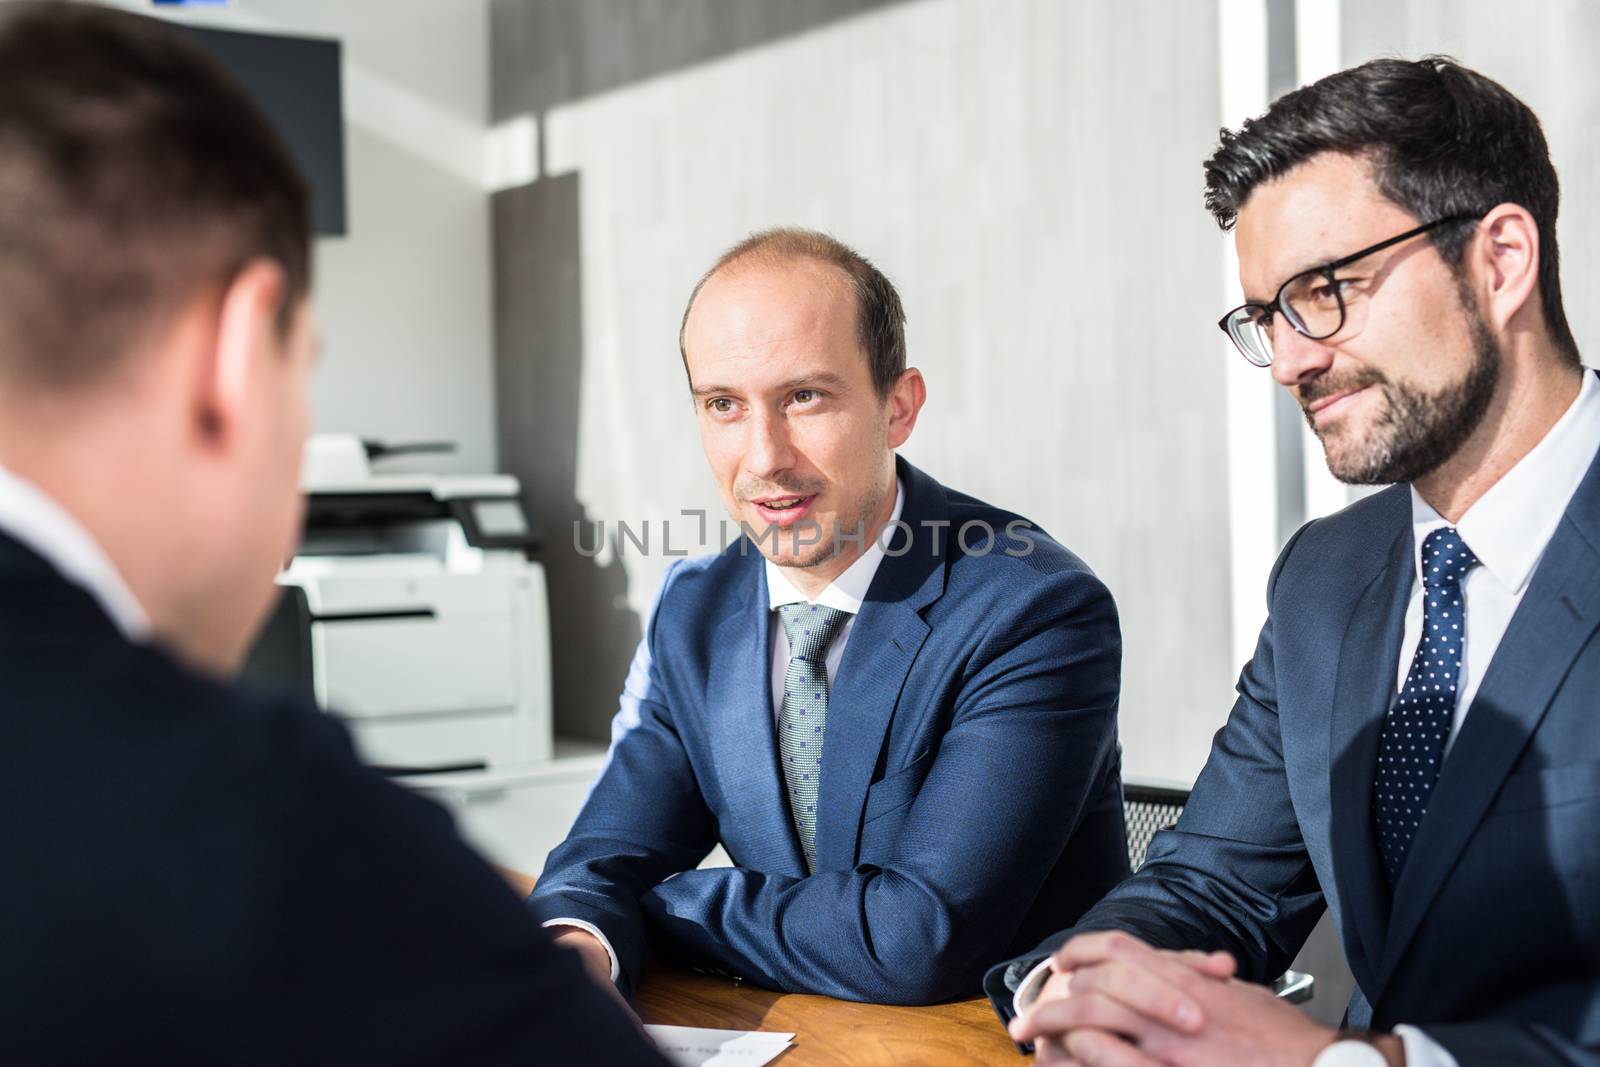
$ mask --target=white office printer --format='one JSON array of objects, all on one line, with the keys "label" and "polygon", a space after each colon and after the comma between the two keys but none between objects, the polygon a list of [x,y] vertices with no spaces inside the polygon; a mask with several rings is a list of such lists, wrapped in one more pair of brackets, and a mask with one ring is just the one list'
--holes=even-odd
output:
[{"label": "white office printer", "polygon": [[302,483],[308,499],[305,535],[300,550],[277,579],[285,594],[252,652],[244,673],[246,681],[298,688],[346,720],[366,761],[398,773],[470,769],[545,760],[551,756],[551,678],[548,606],[543,569],[525,555],[537,542],[522,508],[519,483],[511,476],[454,477],[373,472],[372,462],[395,450],[347,435],[323,435],[308,441]]}]

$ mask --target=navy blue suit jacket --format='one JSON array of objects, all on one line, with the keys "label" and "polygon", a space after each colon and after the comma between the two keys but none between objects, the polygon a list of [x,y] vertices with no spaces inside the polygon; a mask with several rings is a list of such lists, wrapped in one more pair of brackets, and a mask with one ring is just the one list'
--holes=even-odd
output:
[{"label": "navy blue suit jacket", "polygon": [[[1270,578],[1268,620],[1238,684],[1239,696],[1175,830],[1155,837],[1146,866],[1089,912],[1075,929],[1051,939],[1017,964],[1045,955],[1071,933],[1119,927],[1161,947],[1223,949],[1237,956],[1245,976],[1267,981],[1287,967],[1325,908],[1331,910],[1357,983],[1348,1018],[1357,1027],[1419,1026],[1467,1067],[1600,1063],[1600,639],[1600,466],[1597,462],[1583,480],[1533,575],[1446,760],[1398,883],[1391,894],[1376,850],[1371,803],[1380,728],[1395,691],[1405,611],[1415,573],[1409,489],[1394,487],[1303,528],[1283,551]],[[985,979],[998,1009],[1010,1014],[1003,965]]]},{"label": "navy blue suit jacket", "polygon": [[466,1064],[566,1064],[590,1062],[602,1041],[610,1064],[662,1065],[612,999],[587,981],[575,954],[557,949],[502,880],[460,842],[445,812],[358,765],[343,727],[307,704],[260,696],[198,677],[155,649],[128,642],[90,597],[16,542],[0,534],[0,924],[0,1058],[9,1063]]},{"label": "navy blue suit jacket", "polygon": [[[1008,537],[1006,526],[1018,517],[949,490],[901,460],[912,543],[882,560],[847,644],[831,691],[817,814],[817,871],[809,877],[786,802],[770,690],[769,611],[762,556],[743,538],[719,556],[683,562],[671,570],[649,621],[647,690],[567,840],[551,856],[530,902],[541,918],[576,917],[599,926],[619,954],[625,985],[638,977],[648,945],[677,960],[729,972],[770,988],[884,1003],[930,1002],[975,992],[985,967],[1073,919],[1127,873],[1116,729],[1121,640],[1111,595],[1079,559],[1037,530]],[[694,868],[719,840],[735,867]],[[984,555],[985,534],[976,526],[957,544],[961,526],[985,522],[998,536]]]}]

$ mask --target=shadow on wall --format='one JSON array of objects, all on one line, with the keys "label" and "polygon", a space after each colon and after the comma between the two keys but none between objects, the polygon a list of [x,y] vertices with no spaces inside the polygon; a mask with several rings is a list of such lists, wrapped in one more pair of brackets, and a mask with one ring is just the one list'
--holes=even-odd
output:
[{"label": "shadow on wall", "polygon": [[[574,524],[593,530],[576,493],[579,404],[583,362],[579,174],[564,174],[496,193],[492,197],[497,433],[501,465],[520,479],[532,518],[546,534],[546,546],[537,557],[546,570],[551,616],[555,730],[560,734],[605,740],[629,662],[641,636],[641,620],[628,605],[628,575],[614,553],[605,564],[580,554],[573,545]],[[758,46],[905,0],[786,0],[768,5],[721,0],[493,0],[491,11],[491,88],[493,121],[529,115],[541,120],[552,107]]]},{"label": "shadow on wall", "polygon": [[491,0],[492,118],[497,122],[520,115],[542,116],[550,108],[808,31],[841,19],[906,2],[902,0],[784,0],[774,3],[744,3],[739,0]]},{"label": "shadow on wall", "polygon": [[562,734],[605,740],[627,666],[641,636],[640,618],[627,606],[627,575],[616,555],[606,563],[580,554],[573,545],[573,526],[588,519],[576,497],[578,420],[583,355],[578,230],[579,176],[572,173],[495,194],[491,201],[495,249],[496,398],[500,453],[505,469],[520,478],[530,513],[545,535],[545,548],[536,556],[546,571],[550,609],[555,730]]}]

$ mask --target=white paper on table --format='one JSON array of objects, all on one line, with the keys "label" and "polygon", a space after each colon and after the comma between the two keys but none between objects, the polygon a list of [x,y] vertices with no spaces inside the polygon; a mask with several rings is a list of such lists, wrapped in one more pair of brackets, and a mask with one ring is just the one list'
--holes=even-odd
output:
[{"label": "white paper on table", "polygon": [[714,1029],[648,1024],[644,1027],[663,1055],[679,1067],[763,1067],[792,1045],[794,1033],[786,1033]]}]

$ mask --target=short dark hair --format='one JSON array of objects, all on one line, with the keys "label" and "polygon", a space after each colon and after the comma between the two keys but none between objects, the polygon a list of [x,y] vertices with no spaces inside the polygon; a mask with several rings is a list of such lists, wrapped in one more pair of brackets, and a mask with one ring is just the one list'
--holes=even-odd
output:
[{"label": "short dark hair", "polygon": [[227,281],[252,258],[266,257],[279,263],[288,283],[276,324],[283,333],[310,287],[309,192],[289,153],[263,113],[238,84],[178,27],[131,13],[57,0],[0,1],[0,376],[59,387],[90,381],[164,324],[203,286]]},{"label": "short dark hair", "polygon": [[[1580,357],[1561,300],[1556,228],[1560,188],[1539,120],[1527,105],[1496,82],[1442,55],[1412,61],[1395,58],[1378,59],[1334,74],[1280,97],[1263,115],[1245,122],[1237,131],[1222,129],[1218,147],[1205,165],[1205,205],[1223,229],[1229,229],[1254,189],[1324,152],[1368,157],[1379,191],[1423,223],[1456,213],[1481,215],[1499,203],[1515,203],[1528,210],[1537,223],[1540,243],[1539,286],[1546,324],[1557,347],[1575,364]],[[1443,259],[1458,272],[1471,227],[1463,224],[1438,228],[1430,234]]]},{"label": "short dark hair", "polygon": [[868,358],[872,381],[879,398],[886,398],[906,369],[905,315],[898,292],[885,275],[865,257],[827,233],[798,228],[782,227],[757,232],[727,250],[698,280],[689,297],[680,326],[680,354],[687,365],[685,335],[688,319],[700,290],[711,277],[729,265],[749,259],[773,263],[800,258],[810,258],[838,269],[856,298],[858,339]]}]

